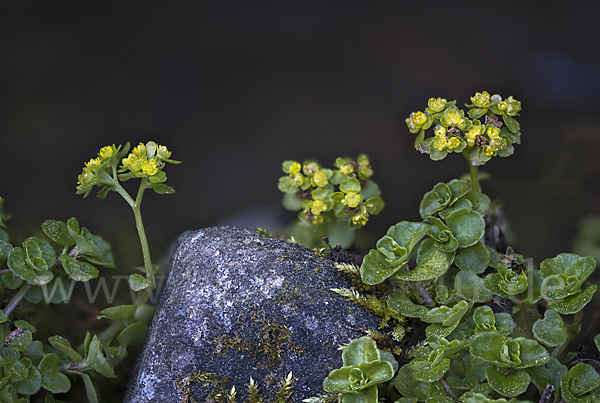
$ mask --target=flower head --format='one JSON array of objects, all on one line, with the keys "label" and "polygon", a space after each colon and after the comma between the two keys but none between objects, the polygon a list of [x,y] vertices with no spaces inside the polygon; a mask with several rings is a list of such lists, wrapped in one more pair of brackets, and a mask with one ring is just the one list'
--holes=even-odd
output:
[{"label": "flower head", "polygon": [[483,91],[482,93],[477,92],[472,98],[471,96],[471,102],[476,106],[480,108],[486,107],[488,103],[490,100],[490,95],[487,91]]},{"label": "flower head", "polygon": [[434,112],[440,112],[444,109],[445,105],[447,102],[447,100],[443,98],[430,98],[428,101],[428,107]]},{"label": "flower head", "polygon": [[[163,170],[165,162],[178,163],[177,161],[168,160],[172,153],[164,146],[159,145],[152,141],[145,144],[141,143],[136,147],[132,151],[127,157],[121,160],[122,165],[119,172],[129,171],[133,176],[141,178],[148,177],[153,177]],[[167,179],[161,177],[160,180],[161,182]]]}]

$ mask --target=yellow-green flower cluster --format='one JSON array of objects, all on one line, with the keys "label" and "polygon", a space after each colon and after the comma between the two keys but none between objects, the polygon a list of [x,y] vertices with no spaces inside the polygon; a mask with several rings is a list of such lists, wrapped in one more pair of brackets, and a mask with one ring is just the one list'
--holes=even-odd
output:
[{"label": "yellow-green flower cluster", "polygon": [[171,153],[165,146],[161,146],[152,141],[145,144],[141,143],[136,147],[132,151],[127,157],[122,159],[122,165],[120,172],[128,170],[136,177],[150,177],[156,175],[163,167],[165,162],[169,160]]},{"label": "yellow-green flower cluster", "polygon": [[[368,157],[362,154],[355,160],[347,158],[338,158],[335,162],[335,170],[322,168],[319,164],[313,161],[307,161],[302,164],[296,161],[285,161],[282,166],[283,170],[287,175],[279,179],[279,190],[287,194],[284,197],[284,206],[288,209],[298,211],[300,220],[314,225],[321,224],[334,218],[344,221],[349,221],[352,227],[364,226],[370,214],[377,214],[383,206],[377,185],[370,179],[373,174]],[[369,204],[370,208],[365,208],[368,199],[372,199]],[[339,191],[335,190],[339,185]]]},{"label": "yellow-green flower cluster", "polygon": [[458,149],[461,145],[461,139],[455,136],[448,138],[447,135],[447,129],[443,126],[439,125],[434,132],[434,139],[432,143],[432,147],[439,151],[449,150],[448,151]]},{"label": "yellow-green flower cluster", "polygon": [[99,180],[98,174],[104,169],[111,168],[112,158],[118,151],[114,144],[112,145],[101,148],[96,158],[92,159],[85,163],[82,172],[78,177],[77,193],[89,193],[89,191]]},{"label": "yellow-green flower cluster", "polygon": [[[486,91],[476,93],[471,98],[472,105],[465,105],[469,108],[466,112],[455,106],[455,101],[449,102],[443,98],[430,98],[424,112],[413,112],[406,120],[410,133],[418,134],[415,143],[415,148],[423,153],[429,154],[431,159],[440,160],[444,158],[450,153],[462,153],[474,165],[482,165],[494,156],[510,156],[514,151],[514,144],[520,144],[520,125],[513,117],[518,115],[522,104],[511,96],[504,100],[497,94],[491,95]],[[433,136],[425,139],[425,132],[429,127],[433,127]],[[480,119],[484,120],[483,124]]]}]

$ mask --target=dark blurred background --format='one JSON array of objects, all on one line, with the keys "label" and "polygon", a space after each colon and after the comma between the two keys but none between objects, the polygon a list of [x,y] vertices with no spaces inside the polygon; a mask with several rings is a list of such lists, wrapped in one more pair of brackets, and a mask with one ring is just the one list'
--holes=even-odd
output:
[{"label": "dark blurred background", "polygon": [[169,197],[147,193],[142,210],[154,260],[165,254],[170,243],[183,232],[226,222],[275,229],[284,220],[277,183],[282,160],[313,158],[330,167],[337,156],[368,154],[388,207],[365,227],[378,237],[399,220],[419,220],[418,205],[424,192],[468,171],[464,159],[454,155],[438,163],[414,151],[404,120],[414,110],[423,110],[429,97],[456,99],[461,108],[477,90],[513,96],[522,101],[522,143],[510,159],[495,158],[482,169],[492,177],[482,185],[486,193],[503,201],[515,240],[515,250],[537,261],[571,250],[579,218],[600,213],[600,40],[597,2],[533,1],[470,2],[342,1],[3,1],[0,5],[0,186],[14,240],[20,241],[37,230],[44,220],[77,217],[81,224],[112,242],[119,267],[125,272],[142,263],[133,218],[126,203],[113,192],[103,201],[74,194],[80,168],[105,145],[153,140],[168,147],[181,165],[167,167],[168,183],[178,191]]}]

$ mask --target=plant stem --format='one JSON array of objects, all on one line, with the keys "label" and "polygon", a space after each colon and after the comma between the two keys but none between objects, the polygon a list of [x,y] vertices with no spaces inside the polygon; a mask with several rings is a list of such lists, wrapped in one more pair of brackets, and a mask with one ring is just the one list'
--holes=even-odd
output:
[{"label": "plant stem", "polygon": [[478,167],[471,164],[470,165],[470,175],[471,187],[473,192],[481,193],[481,191],[478,176]]},{"label": "plant stem", "polygon": [[125,326],[121,320],[113,320],[109,327],[107,328],[98,335],[98,339],[99,339],[101,343],[105,343],[107,341],[114,338],[123,330]]},{"label": "plant stem", "polygon": [[434,302],[433,300],[427,291],[421,284],[417,290],[418,291],[420,295],[428,305],[432,305]]},{"label": "plant stem", "polygon": [[443,386],[446,391],[455,402],[458,402],[458,398],[457,397],[451,389],[449,385],[447,384],[443,378],[439,380],[439,383]]},{"label": "plant stem", "polygon": [[11,314],[12,312],[17,306],[31,287],[31,284],[27,283],[26,283],[12,299],[7,305],[4,309],[4,312],[7,316]]},{"label": "plant stem", "polygon": [[116,169],[113,169],[113,177],[115,190],[123,197],[133,210],[135,220],[142,251],[144,263],[144,268],[147,280],[151,281],[152,286],[144,290],[140,296],[135,302],[135,305],[139,307],[147,301],[152,291],[155,287],[155,278],[152,266],[150,252],[145,232],[141,214],[141,204],[144,191],[147,188],[148,178],[142,178],[135,201],[119,183],[117,177]]},{"label": "plant stem", "polygon": [[[523,322],[524,329],[523,329],[526,333],[528,338],[533,339],[532,326],[529,315],[527,312],[527,308],[525,303],[523,302],[517,302],[519,309]],[[523,294],[520,294],[516,297],[521,301],[522,301],[524,297]]]},{"label": "plant stem", "polygon": [[146,278],[151,281],[154,288],[155,284],[154,273],[152,267],[151,258],[148,244],[143,224],[141,213],[141,208],[140,208],[144,191],[145,191],[147,182],[147,178],[143,178],[141,181],[137,196],[135,201],[134,212],[135,219],[139,237],[142,249],[144,262],[144,266],[146,273]]}]

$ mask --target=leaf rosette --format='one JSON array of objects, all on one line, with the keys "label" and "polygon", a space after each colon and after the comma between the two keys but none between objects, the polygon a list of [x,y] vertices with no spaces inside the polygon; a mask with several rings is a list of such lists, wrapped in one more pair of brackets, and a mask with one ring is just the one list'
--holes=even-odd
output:
[{"label": "leaf rosette", "polygon": [[473,337],[470,344],[470,352],[476,357],[486,361],[491,362],[500,367],[505,367],[517,369],[526,368],[549,363],[550,361],[550,356],[545,348],[536,341],[522,337],[514,338],[507,337],[497,332],[482,332]]},{"label": "leaf rosette", "polygon": [[562,396],[567,403],[592,403],[598,402],[598,397],[592,392],[600,386],[600,377],[594,368],[588,364],[580,362],[574,366],[566,373],[561,378],[560,384],[561,386]]},{"label": "leaf rosette", "polygon": [[342,402],[347,403],[376,403],[379,399],[376,384],[392,380],[396,369],[394,363],[387,360],[385,355],[376,347],[376,343],[367,336],[354,340],[348,345],[342,354],[343,366],[339,369],[333,370],[323,382],[323,389],[330,393],[339,393],[343,394]]},{"label": "leaf rosette", "polygon": [[543,280],[541,291],[541,296],[548,301],[549,308],[562,314],[573,314],[578,312],[590,302],[594,293],[597,289],[597,285],[590,285],[582,291],[582,286],[587,279],[595,270],[596,262],[593,257],[583,257],[573,254],[562,253],[554,258],[544,260],[540,266],[540,270]]}]

